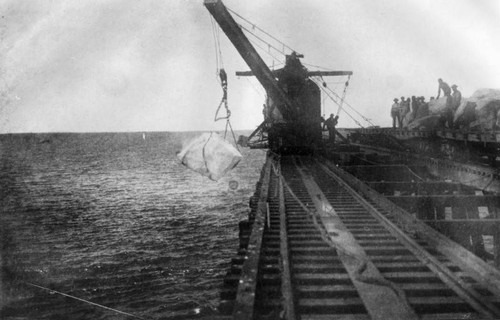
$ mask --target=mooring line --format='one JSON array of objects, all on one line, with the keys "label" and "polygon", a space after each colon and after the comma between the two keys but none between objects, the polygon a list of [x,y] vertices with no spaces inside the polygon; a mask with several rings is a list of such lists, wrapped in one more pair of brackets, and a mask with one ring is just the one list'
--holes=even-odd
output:
[{"label": "mooring line", "polygon": [[49,293],[54,293],[67,297],[86,303],[105,309],[111,311],[131,317],[138,319],[147,320],[153,319],[151,317],[145,318],[129,313],[115,309],[99,304],[80,298],[64,293],[48,288],[28,282],[24,282],[25,284],[47,291],[49,291]]}]

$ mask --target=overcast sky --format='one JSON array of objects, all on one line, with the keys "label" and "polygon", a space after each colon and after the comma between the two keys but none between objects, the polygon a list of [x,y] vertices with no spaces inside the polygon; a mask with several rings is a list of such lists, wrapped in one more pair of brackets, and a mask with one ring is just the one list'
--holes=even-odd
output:
[{"label": "overcast sky", "polygon": [[[0,132],[54,132],[220,130],[224,128],[224,122],[214,123],[213,118],[222,94],[216,75],[216,62],[210,15],[201,0],[135,1],[0,0]],[[259,0],[247,1],[225,0],[226,5],[305,55],[303,62],[335,70],[350,70],[354,72],[347,94],[347,102],[376,125],[387,126],[391,122],[389,109],[394,97],[417,95],[431,96],[437,94],[437,79],[442,78],[450,84],[457,84],[466,98],[479,88],[500,88],[500,0],[376,0]],[[232,113],[232,125],[237,129],[252,129],[262,121],[263,90],[254,79],[236,77],[233,72],[249,69],[225,36],[220,34],[224,67],[229,75],[229,102]],[[343,78],[326,80],[341,95]],[[345,114],[341,113],[339,125],[355,127],[355,123]],[[337,112],[337,107],[327,101],[325,113]]]}]

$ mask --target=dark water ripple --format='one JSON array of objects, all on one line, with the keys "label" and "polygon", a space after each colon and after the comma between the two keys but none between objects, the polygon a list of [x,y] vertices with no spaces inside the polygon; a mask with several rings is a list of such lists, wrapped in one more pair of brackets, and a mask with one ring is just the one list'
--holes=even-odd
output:
[{"label": "dark water ripple", "polygon": [[[195,134],[149,133],[144,141],[141,133],[108,133],[104,134],[29,134],[0,136],[0,208],[1,274],[0,319],[124,319],[124,316],[26,285],[30,282],[137,315],[156,319],[193,318],[213,314],[218,303],[218,291],[231,256],[237,248],[237,223],[247,215],[248,199],[252,193],[264,159],[264,152],[243,150],[244,158],[237,168],[218,182],[213,182],[181,166],[175,156],[182,143]],[[228,189],[229,180],[236,180],[240,187],[234,191]]]}]

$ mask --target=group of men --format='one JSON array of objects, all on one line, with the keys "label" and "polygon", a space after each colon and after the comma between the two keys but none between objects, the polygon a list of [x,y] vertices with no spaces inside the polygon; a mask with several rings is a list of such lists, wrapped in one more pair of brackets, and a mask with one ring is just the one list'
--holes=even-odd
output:
[{"label": "group of men", "polygon": [[[393,119],[393,128],[403,128],[404,124],[412,121],[415,119],[428,115],[429,110],[428,108],[428,104],[423,96],[417,97],[412,95],[411,99],[409,98],[401,97],[401,102],[396,98],[393,100],[394,102],[391,108],[391,116]],[[431,96],[431,100],[435,99]]]},{"label": "group of men", "polygon": [[[416,119],[429,115],[429,106],[424,97],[419,97],[413,96],[410,98],[401,97],[401,102],[396,97],[391,107],[391,116],[393,120],[392,128],[403,128],[404,122],[408,123]],[[460,104],[461,100],[461,94],[456,84],[452,85],[450,90],[449,85],[441,79],[438,79],[439,87],[436,99],[440,98],[441,90],[446,98],[446,104],[445,109],[441,116],[441,123],[451,129],[453,125],[453,116]],[[434,101],[434,96],[429,99]]]}]

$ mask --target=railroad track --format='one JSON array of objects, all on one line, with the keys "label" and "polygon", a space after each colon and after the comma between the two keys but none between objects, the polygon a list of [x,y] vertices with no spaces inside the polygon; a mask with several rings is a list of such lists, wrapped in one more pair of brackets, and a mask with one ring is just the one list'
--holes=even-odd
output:
[{"label": "railroad track", "polygon": [[342,179],[331,164],[308,157],[286,156],[273,164],[267,163],[259,198],[254,198],[252,228],[243,233],[239,255],[233,262],[222,296],[226,314],[239,319],[274,319],[279,318],[298,319],[500,319],[500,293],[496,283],[499,279],[486,279],[484,271],[480,276],[434,246],[412,228],[407,227],[397,216],[373,199],[364,198]]}]

